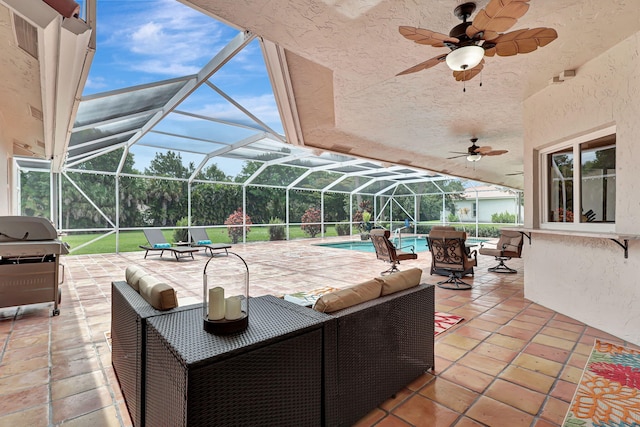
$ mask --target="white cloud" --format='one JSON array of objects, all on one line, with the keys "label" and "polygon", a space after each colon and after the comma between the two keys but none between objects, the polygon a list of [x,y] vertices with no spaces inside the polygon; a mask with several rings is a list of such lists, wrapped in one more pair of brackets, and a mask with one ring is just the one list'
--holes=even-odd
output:
[{"label": "white cloud", "polygon": [[103,77],[98,76],[94,78],[88,77],[85,84],[85,88],[97,90],[108,88],[109,86]]},{"label": "white cloud", "polygon": [[225,27],[217,21],[174,0],[158,0],[150,2],[126,2],[126,8],[131,8],[124,16],[120,13],[101,29],[107,36],[104,45],[116,47],[118,52],[114,57],[118,67],[145,73],[177,76],[195,73],[227,43],[229,36],[225,34]]}]

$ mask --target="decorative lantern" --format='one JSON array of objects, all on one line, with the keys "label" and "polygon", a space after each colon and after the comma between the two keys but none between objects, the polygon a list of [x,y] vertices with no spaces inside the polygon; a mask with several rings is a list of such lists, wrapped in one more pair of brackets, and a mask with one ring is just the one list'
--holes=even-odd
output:
[{"label": "decorative lantern", "polygon": [[[213,254],[205,265],[203,273],[203,315],[204,331],[220,335],[230,334],[243,331],[248,327],[249,305],[249,269],[243,258],[232,252]],[[216,268],[207,273],[208,266],[215,259],[212,266]]]}]

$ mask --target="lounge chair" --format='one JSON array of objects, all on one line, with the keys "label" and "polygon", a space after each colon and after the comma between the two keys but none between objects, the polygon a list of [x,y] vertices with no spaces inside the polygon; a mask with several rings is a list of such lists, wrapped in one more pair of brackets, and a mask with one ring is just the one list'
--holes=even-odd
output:
[{"label": "lounge chair", "polygon": [[173,246],[167,241],[160,229],[142,229],[148,242],[148,245],[140,245],[139,247],[145,250],[145,259],[150,251],[154,252],[159,251],[161,258],[166,250],[172,253],[178,261],[184,257],[189,256],[194,259],[193,253],[199,251],[199,249],[187,246]]},{"label": "lounge chair", "polygon": [[228,244],[220,243],[221,244],[212,243],[205,229],[203,228],[189,228],[189,234],[190,234],[192,243],[191,244],[192,247],[201,247],[205,249],[205,253],[209,252],[210,256],[214,256],[214,251],[218,252],[224,251],[225,254],[228,254],[228,249],[230,249],[232,245]]}]

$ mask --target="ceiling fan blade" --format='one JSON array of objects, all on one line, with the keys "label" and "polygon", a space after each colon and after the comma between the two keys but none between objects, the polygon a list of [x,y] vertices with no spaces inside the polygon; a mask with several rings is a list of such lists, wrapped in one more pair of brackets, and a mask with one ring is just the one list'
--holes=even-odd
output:
[{"label": "ceiling fan blade", "polygon": [[440,33],[434,32],[430,30],[408,26],[400,26],[399,29],[400,34],[406,38],[419,44],[430,45],[436,47],[445,47],[444,42],[459,43],[460,39]]},{"label": "ceiling fan blade", "polygon": [[460,153],[460,155],[452,156],[453,157],[448,157],[445,159],[454,159],[462,157],[465,157],[469,155],[469,153]]},{"label": "ceiling fan blade", "polygon": [[[534,51],[539,47],[545,46],[557,38],[557,34],[556,30],[551,28],[541,27],[542,28],[524,29],[503,34],[493,41],[495,44],[495,54],[502,56],[512,56],[517,54],[528,53]],[[491,56],[488,51],[485,51],[485,55]]]},{"label": "ceiling fan blade", "polygon": [[402,75],[413,73],[427,69],[432,67],[440,63],[445,61],[447,55],[440,55],[435,57],[416,65],[405,70],[397,74],[397,76]]},{"label": "ceiling fan blade", "polygon": [[492,147],[490,146],[482,146],[475,149],[475,153],[484,154],[492,151]]},{"label": "ceiling fan blade", "polygon": [[512,176],[523,175],[524,172],[513,172],[515,173],[510,173],[504,175],[506,176]]},{"label": "ceiling fan blade", "polygon": [[475,17],[471,25],[467,28],[466,33],[472,39],[478,32],[484,32],[482,38],[485,40],[492,40],[498,37],[498,33],[506,31],[514,25],[520,17],[521,17],[527,12],[529,7],[528,0],[491,0],[487,6],[479,11]]},{"label": "ceiling fan blade", "polygon": [[484,66],[484,58],[477,66],[471,69],[462,71],[453,71],[453,75],[456,81],[467,81],[478,75],[482,70]]},{"label": "ceiling fan blade", "polygon": [[494,156],[501,155],[509,152],[507,151],[509,150],[493,150],[487,152],[481,153],[483,157],[484,156]]}]

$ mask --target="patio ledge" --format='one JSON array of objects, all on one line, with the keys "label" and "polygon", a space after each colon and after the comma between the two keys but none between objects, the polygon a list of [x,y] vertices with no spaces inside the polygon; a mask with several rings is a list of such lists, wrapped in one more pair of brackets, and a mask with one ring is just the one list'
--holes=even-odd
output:
[{"label": "patio ledge", "polygon": [[518,231],[528,238],[530,245],[531,243],[531,235],[534,234],[560,235],[565,236],[608,239],[614,242],[624,250],[624,258],[628,258],[628,241],[640,239],[640,235],[599,232],[576,231],[570,230],[557,230],[533,228],[517,227],[509,227],[508,230]]}]

